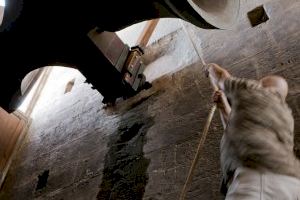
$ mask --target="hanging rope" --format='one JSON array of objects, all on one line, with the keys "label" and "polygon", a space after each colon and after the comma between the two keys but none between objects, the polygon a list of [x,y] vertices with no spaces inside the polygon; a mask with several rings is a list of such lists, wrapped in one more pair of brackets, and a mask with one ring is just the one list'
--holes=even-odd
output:
[{"label": "hanging rope", "polygon": [[197,163],[199,159],[201,150],[203,149],[204,143],[208,134],[208,131],[213,117],[216,109],[217,108],[216,104],[214,105],[213,105],[210,111],[201,137],[198,145],[196,153],[191,166],[186,180],[180,196],[180,200],[184,200],[189,186],[192,180],[192,176],[195,169]]},{"label": "hanging rope", "polygon": [[[187,192],[188,191],[188,187],[190,184],[192,180],[192,176],[194,172],[196,165],[200,157],[201,150],[203,149],[206,138],[208,134],[209,129],[212,119],[217,108],[217,106],[218,105],[214,104],[211,109],[208,116],[199,142],[196,153],[191,166],[186,180],[182,190],[180,196],[179,200],[184,200]],[[212,86],[214,91],[218,91],[218,87],[210,80],[210,82]],[[209,66],[205,65],[206,68]],[[209,77],[209,73],[207,76]]]},{"label": "hanging rope", "polygon": [[[192,176],[194,172],[196,165],[200,157],[201,149],[202,151],[205,142],[212,119],[216,110],[217,106],[215,103],[210,110],[209,114],[204,127],[199,143],[197,149],[196,153],[191,166],[186,180],[182,190],[180,196],[179,200],[184,200],[187,192],[188,191],[188,187],[190,184],[192,180]],[[206,64],[202,56],[201,57],[202,53],[201,50],[200,52],[193,40],[190,34],[183,23],[184,22],[181,22],[182,26],[183,29],[191,43],[197,54],[199,58],[202,63],[202,67],[205,69],[202,71],[206,71],[208,66]],[[211,87],[212,86],[214,91],[218,91],[219,90],[217,86],[212,82],[210,78]]]}]

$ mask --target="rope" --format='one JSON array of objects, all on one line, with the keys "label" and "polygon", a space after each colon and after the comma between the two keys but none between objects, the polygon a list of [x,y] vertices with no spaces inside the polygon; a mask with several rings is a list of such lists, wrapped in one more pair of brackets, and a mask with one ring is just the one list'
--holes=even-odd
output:
[{"label": "rope", "polygon": [[204,67],[206,64],[204,60],[202,55],[202,51],[198,49],[192,38],[191,34],[189,32],[186,28],[182,20],[180,20],[182,27],[189,40],[195,51],[201,62]]},{"label": "rope", "polygon": [[[192,180],[192,176],[194,172],[196,165],[200,157],[200,153],[204,145],[204,143],[208,134],[208,132],[212,119],[217,108],[217,106],[215,103],[210,110],[208,117],[201,136],[197,149],[196,153],[191,166],[186,180],[182,190],[180,196],[179,200],[184,200],[187,192],[188,191],[188,187],[190,184]],[[202,56],[202,52],[200,51],[199,50],[193,40],[189,32],[186,28],[182,21],[181,20],[182,27],[192,45],[197,55],[202,63],[202,68],[204,69],[207,67],[205,62]],[[210,81],[214,91],[216,91],[219,89],[218,88],[214,83]]]},{"label": "rope", "polygon": [[209,113],[204,129],[202,133],[195,156],[191,166],[186,180],[179,199],[182,200],[184,200],[189,186],[192,180],[192,176],[200,156],[200,153],[204,145],[204,143],[208,134],[208,131],[213,117],[216,109],[217,108],[216,104],[214,105],[213,105]]}]

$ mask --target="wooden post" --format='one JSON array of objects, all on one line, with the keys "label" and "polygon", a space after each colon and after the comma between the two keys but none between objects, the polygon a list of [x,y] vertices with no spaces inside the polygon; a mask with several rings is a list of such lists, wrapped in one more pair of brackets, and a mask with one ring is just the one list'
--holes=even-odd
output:
[{"label": "wooden post", "polygon": [[137,46],[141,47],[142,49],[145,48],[148,43],[150,38],[154,31],[159,21],[159,19],[153,19],[155,20],[151,20],[147,22],[143,30],[143,31],[137,41]]},{"label": "wooden post", "polygon": [[8,171],[14,157],[22,143],[27,132],[29,124],[29,122],[28,118],[17,111],[14,111],[16,112],[10,114],[0,107],[0,189],[5,179],[5,177]]}]

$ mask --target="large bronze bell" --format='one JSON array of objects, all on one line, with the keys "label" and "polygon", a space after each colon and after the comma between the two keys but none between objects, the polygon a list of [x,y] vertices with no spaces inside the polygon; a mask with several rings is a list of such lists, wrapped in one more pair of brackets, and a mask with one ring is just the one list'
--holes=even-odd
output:
[{"label": "large bronze bell", "polygon": [[204,19],[210,24],[218,28],[223,29],[229,29],[234,25],[238,18],[240,7],[240,0],[187,0],[188,2],[200,16]]}]

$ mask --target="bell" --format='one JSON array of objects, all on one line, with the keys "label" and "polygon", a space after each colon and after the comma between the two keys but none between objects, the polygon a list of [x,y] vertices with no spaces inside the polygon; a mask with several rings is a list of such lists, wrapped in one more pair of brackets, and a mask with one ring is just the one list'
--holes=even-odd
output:
[{"label": "bell", "polygon": [[237,21],[239,13],[240,7],[240,0],[187,0],[188,2],[198,14],[210,24],[216,27],[216,28],[225,29],[230,29]]}]

